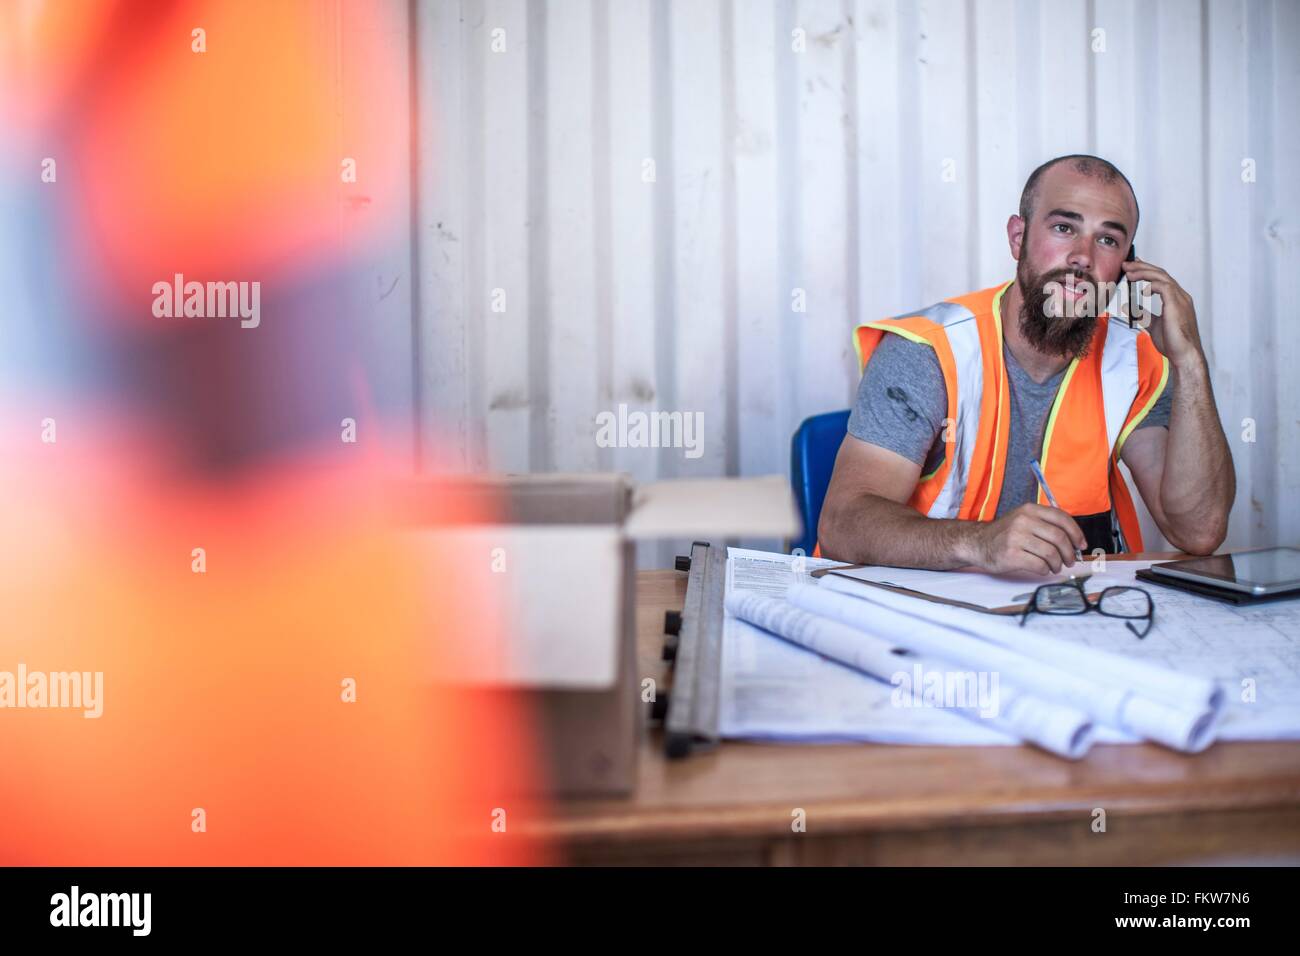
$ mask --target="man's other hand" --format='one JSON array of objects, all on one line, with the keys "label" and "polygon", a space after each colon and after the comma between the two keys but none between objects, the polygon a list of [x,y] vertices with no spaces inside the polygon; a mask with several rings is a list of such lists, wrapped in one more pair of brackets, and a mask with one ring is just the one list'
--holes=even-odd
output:
[{"label": "man's other hand", "polygon": [[972,564],[990,572],[1009,572],[1056,573],[1075,562],[1076,550],[1086,549],[1086,538],[1078,525],[1070,515],[1059,509],[1027,503],[996,520],[980,525],[972,535],[969,559]]}]

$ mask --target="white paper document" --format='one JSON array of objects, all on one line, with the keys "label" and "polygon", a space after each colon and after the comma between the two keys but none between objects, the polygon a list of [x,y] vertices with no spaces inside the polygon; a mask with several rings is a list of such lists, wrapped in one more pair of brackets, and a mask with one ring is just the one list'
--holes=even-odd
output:
[{"label": "white paper document", "polygon": [[[989,616],[960,608],[945,609],[946,620],[962,622],[984,636],[999,634],[1031,651],[1060,651],[1061,645],[1105,651],[1165,673],[1213,681],[1222,694],[1222,710],[1215,729],[1216,740],[1300,739],[1300,601],[1282,601],[1239,606],[1139,580],[1121,582],[1142,587],[1152,598],[1155,612],[1151,632],[1139,640],[1122,622],[1096,613],[1056,616],[1031,614],[1022,629],[989,628]],[[882,590],[844,580],[831,584],[829,575],[821,581],[834,589],[880,594]],[[930,609],[944,606],[915,599],[903,599],[907,607]],[[1098,741],[1108,742],[1118,738],[1103,726],[1098,731]],[[1048,645],[1032,640],[1036,634],[1057,640]],[[1108,562],[1108,571],[1119,568],[1122,562]]]},{"label": "white paper document", "polygon": [[[814,580],[807,573],[835,563],[732,548],[729,552],[721,698],[721,729],[724,736],[784,739],[852,739],[902,743],[1003,744],[1027,740],[1066,756],[1077,756],[1092,742],[1152,741],[1193,753],[1220,739],[1300,739],[1300,601],[1238,607],[1140,582],[1156,603],[1155,627],[1141,640],[1120,622],[1095,613],[1055,617],[1033,614],[1027,622],[902,595],[833,574]],[[899,705],[900,672],[917,677],[955,668],[977,677],[997,674],[999,713],[990,720],[987,706]],[[1150,562],[1109,562],[1106,571],[1117,578],[1100,585],[1133,584],[1132,572]],[[767,623],[763,629],[736,618],[733,609],[744,606],[747,618]],[[774,603],[743,599],[747,594],[783,599]]]},{"label": "white paper document", "polygon": [[[897,643],[885,637],[868,634],[853,625],[803,609],[794,601],[739,591],[727,597],[727,609],[737,617],[796,644],[898,688],[913,675],[937,674],[946,685],[949,674],[960,673],[961,684],[954,683],[951,702],[937,692],[932,699],[960,717],[1075,760],[1086,753],[1092,742],[1093,726],[1088,714],[1067,704],[1048,701],[1027,691],[1024,686],[1006,682],[997,670],[955,672],[950,663],[900,648]],[[801,594],[826,594],[854,604],[858,599],[836,596],[813,585],[801,585],[792,591]],[[891,704],[898,710],[898,699],[891,690]]]},{"label": "white paper document", "polygon": [[[1015,737],[945,710],[925,707],[907,708],[905,720],[890,698],[896,688],[740,620],[728,611],[724,618],[719,732],[729,738],[811,741],[857,740],[905,744],[1007,745],[1020,743]],[[746,592],[782,598],[791,585],[811,581],[807,572],[837,563],[776,553],[731,548],[727,563],[726,593]]]},{"label": "white paper document", "polygon": [[[865,634],[890,634],[911,652],[927,654],[951,667],[995,673],[1051,702],[1079,709],[1100,725],[1126,738],[1152,740],[1176,750],[1196,752],[1211,744],[1224,695],[1212,680],[1185,675],[1104,651],[1082,647],[1039,634],[1028,635],[1011,620],[858,585],[842,577],[827,577],[821,586],[795,589],[788,596],[796,606],[855,627]],[[1038,742],[1030,734],[1022,734],[1024,739]]]},{"label": "white paper document", "polygon": [[1085,615],[1049,617],[1031,615],[1023,628],[1084,647],[1108,651],[1130,659],[1185,674],[1214,680],[1223,692],[1223,712],[1216,731],[1217,740],[1300,739],[1300,601],[1292,600],[1237,606],[1185,592],[1138,581],[1154,600],[1154,626],[1146,638],[1137,641],[1122,623],[1093,612]]}]

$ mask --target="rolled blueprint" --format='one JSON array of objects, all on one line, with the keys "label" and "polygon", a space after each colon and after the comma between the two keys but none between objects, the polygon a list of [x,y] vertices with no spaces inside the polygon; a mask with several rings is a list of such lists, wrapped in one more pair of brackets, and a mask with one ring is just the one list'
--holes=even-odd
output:
[{"label": "rolled blueprint", "polygon": [[870,635],[943,660],[951,660],[982,669],[996,669],[1040,696],[1065,702],[1087,713],[1095,722],[1184,752],[1198,752],[1213,742],[1215,726],[1222,707],[1222,692],[1212,680],[1180,674],[1098,649],[1070,644],[1041,634],[1027,634],[1014,624],[991,614],[974,617],[970,611],[926,601],[828,575],[818,584],[791,589],[787,599],[801,608],[834,619]]},{"label": "rolled blueprint", "polygon": [[[896,643],[870,636],[844,623],[799,609],[786,601],[739,590],[727,596],[726,609],[739,618],[822,655],[890,683],[905,666],[915,671],[939,674],[952,671],[952,666],[917,654],[898,655]],[[981,705],[953,707],[953,711],[971,720],[985,721],[988,725],[1069,759],[1078,759],[1087,753],[1093,738],[1092,722],[1084,712],[1066,705],[1044,700],[1000,678],[996,686],[997,702],[993,712]]]}]

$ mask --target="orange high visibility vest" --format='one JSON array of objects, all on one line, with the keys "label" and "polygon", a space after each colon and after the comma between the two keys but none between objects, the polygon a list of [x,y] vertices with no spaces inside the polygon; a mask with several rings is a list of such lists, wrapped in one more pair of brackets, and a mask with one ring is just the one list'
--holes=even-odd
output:
[{"label": "orange high visibility vest", "polygon": [[[859,325],[853,335],[862,370],[885,333],[894,333],[934,349],[946,384],[948,401],[944,459],[937,469],[920,480],[908,504],[929,517],[989,521],[996,515],[1005,468],[1010,420],[1009,388],[1005,366],[999,305],[1009,283],[950,299],[916,313]],[[1168,378],[1168,362],[1145,331],[1130,329],[1125,320],[1101,317],[1086,357],[1070,361],[1048,417],[1039,461],[1060,508],[1077,517],[1109,512],[1117,519],[1124,550],[1142,551],[1142,537],[1132,498],[1118,465],[1123,444],[1161,395]],[[1040,488],[1037,503],[1048,504]]]}]

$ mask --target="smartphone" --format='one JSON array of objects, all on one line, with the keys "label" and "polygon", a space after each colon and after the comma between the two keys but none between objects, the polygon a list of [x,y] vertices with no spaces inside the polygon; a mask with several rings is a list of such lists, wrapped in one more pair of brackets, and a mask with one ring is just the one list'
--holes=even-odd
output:
[{"label": "smartphone", "polygon": [[[1124,280],[1126,284],[1127,299],[1128,305],[1128,314],[1127,318],[1130,329],[1134,327],[1135,319],[1134,315],[1136,302],[1133,284],[1128,279],[1127,273],[1124,273]],[[1130,249],[1124,261],[1128,262],[1136,261],[1136,250],[1135,243],[1130,245]]]}]

